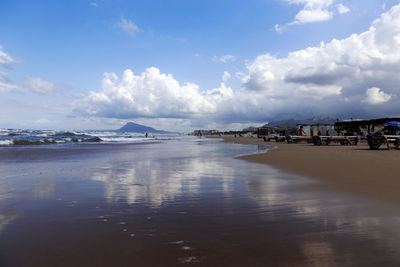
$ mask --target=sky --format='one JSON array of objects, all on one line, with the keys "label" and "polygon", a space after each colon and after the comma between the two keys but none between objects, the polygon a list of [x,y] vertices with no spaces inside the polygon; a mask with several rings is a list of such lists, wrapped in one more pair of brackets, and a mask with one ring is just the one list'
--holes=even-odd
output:
[{"label": "sky", "polygon": [[396,0],[220,0],[156,0],[148,1],[100,0],[94,1],[78,0],[60,1],[0,0],[0,128],[54,129],[58,130],[115,129],[130,121],[166,130],[188,132],[194,129],[241,129],[250,125],[259,126],[269,121],[292,118],[302,119],[317,116],[326,116],[343,119],[400,116],[400,2]]}]

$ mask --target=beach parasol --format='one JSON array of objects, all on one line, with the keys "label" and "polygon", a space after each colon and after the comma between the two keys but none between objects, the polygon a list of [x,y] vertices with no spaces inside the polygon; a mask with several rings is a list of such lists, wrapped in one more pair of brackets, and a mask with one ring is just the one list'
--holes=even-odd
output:
[{"label": "beach parasol", "polygon": [[396,121],[389,121],[391,122],[383,123],[388,126],[400,127],[400,122]]}]

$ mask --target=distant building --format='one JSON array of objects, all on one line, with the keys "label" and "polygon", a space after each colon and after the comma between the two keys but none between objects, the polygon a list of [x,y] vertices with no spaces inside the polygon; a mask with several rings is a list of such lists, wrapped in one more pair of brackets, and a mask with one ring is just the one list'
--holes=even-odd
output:
[{"label": "distant building", "polygon": [[309,136],[317,136],[319,132],[324,136],[336,136],[337,134],[333,124],[298,124],[297,127],[298,131],[301,127],[303,127],[304,135]]},{"label": "distant building", "polygon": [[257,138],[261,138],[265,136],[267,136],[271,133],[271,129],[267,127],[260,127],[262,128],[258,128],[257,131]]},{"label": "distant building", "polygon": [[204,135],[218,135],[219,133],[219,131],[214,129],[215,130],[194,130],[192,134],[193,135],[197,136]]},{"label": "distant building", "polygon": [[266,136],[280,135],[284,135],[288,134],[295,135],[297,134],[297,129],[294,127],[262,127],[257,129],[257,136],[258,138],[262,138]]}]

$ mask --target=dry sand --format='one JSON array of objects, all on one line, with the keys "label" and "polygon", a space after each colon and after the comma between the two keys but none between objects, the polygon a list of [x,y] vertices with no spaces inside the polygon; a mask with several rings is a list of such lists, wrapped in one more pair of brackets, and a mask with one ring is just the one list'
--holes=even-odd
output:
[{"label": "dry sand", "polygon": [[374,151],[369,149],[367,144],[362,143],[357,146],[343,146],[339,145],[319,146],[315,146],[312,144],[292,144],[269,142],[265,142],[261,139],[246,137],[238,137],[229,136],[223,137],[225,142],[244,144],[272,145],[277,146],[277,149],[273,149],[266,153],[239,157],[254,162],[268,164],[280,168],[289,172],[303,175],[325,182],[321,185],[338,190],[360,194],[377,198],[381,200],[400,203],[400,150],[380,150]]}]

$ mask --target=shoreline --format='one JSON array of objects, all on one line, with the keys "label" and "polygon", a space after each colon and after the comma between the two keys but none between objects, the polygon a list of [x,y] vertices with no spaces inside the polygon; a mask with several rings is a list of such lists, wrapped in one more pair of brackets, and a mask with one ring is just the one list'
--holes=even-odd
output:
[{"label": "shoreline", "polygon": [[370,150],[367,144],[362,143],[357,146],[343,146],[339,145],[321,146],[315,146],[312,144],[293,144],[270,142],[266,142],[261,139],[249,137],[244,137],[222,136],[224,142],[231,143],[257,145],[272,145],[278,147],[265,153],[242,156],[238,158],[248,161],[271,165],[287,172],[309,177],[322,182],[320,186],[329,189],[371,197],[381,200],[391,202],[396,204],[400,204],[400,151],[374,150]]}]

